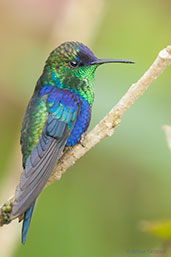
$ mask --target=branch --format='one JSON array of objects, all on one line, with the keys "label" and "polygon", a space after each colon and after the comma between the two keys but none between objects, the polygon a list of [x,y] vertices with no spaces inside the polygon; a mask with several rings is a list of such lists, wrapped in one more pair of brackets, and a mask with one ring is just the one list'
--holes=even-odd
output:
[{"label": "branch", "polygon": [[[122,116],[135,102],[146,90],[150,85],[162,72],[165,68],[171,64],[171,46],[168,47],[159,52],[159,54],[154,62],[141,78],[137,82],[133,84],[126,93],[104,118],[104,119],[99,122],[85,137],[82,144],[78,144],[67,151],[56,165],[54,170],[47,183],[50,184],[55,181],[60,179],[62,174],[70,167],[80,158],[93,147],[103,139],[107,137],[107,136],[111,136],[114,132],[115,127],[120,124],[120,119]],[[4,210],[7,205],[1,207],[0,220],[1,227],[5,222],[3,219]],[[12,203],[14,198],[13,196],[9,201],[9,204],[12,208]],[[10,222],[13,218],[11,215],[9,220]]]}]

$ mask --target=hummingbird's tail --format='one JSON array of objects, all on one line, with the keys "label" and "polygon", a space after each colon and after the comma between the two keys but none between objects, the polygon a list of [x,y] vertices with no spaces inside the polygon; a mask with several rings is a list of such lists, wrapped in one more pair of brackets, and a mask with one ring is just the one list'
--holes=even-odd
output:
[{"label": "hummingbird's tail", "polygon": [[25,242],[29,227],[32,216],[33,211],[35,204],[35,200],[26,212],[25,211],[24,218],[22,228],[22,244],[26,243]]}]

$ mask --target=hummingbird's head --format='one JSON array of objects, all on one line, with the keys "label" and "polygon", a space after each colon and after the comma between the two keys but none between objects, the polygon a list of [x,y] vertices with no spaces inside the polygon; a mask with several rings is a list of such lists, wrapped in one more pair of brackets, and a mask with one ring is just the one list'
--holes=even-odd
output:
[{"label": "hummingbird's head", "polygon": [[65,81],[65,83],[72,78],[72,85],[75,77],[76,83],[76,81],[86,79],[92,79],[93,76],[96,68],[97,68],[97,65],[92,65],[90,64],[96,62],[97,58],[92,52],[89,48],[81,43],[75,42],[65,42],[58,47],[54,50],[51,53],[49,57],[46,62],[45,69],[51,70],[52,71],[56,73],[61,82],[63,82],[63,78]]},{"label": "hummingbird's head", "polygon": [[94,72],[99,65],[106,63],[122,62],[123,63],[133,63],[133,61],[116,59],[98,59],[88,47],[81,43],[77,42],[65,42],[52,51],[49,57],[46,62],[45,68],[47,67],[54,70],[58,73],[62,73],[62,76],[73,76],[82,77],[82,76],[86,78],[83,74],[88,75],[88,73],[94,73]]},{"label": "hummingbird's head", "polygon": [[52,51],[46,62],[44,70],[44,74],[59,87],[77,91],[80,94],[84,94],[84,92],[88,90],[92,90],[93,83],[94,79],[94,72],[98,66],[104,63],[121,62],[132,63],[132,61],[116,59],[98,59],[88,47],[81,43],[77,42],[65,42]]},{"label": "hummingbird's head", "polygon": [[81,43],[77,42],[65,42],[52,51],[47,61],[47,63],[51,63],[53,65],[58,69],[62,66],[64,67],[68,67],[71,69],[79,68],[79,67],[83,66],[87,66],[91,64],[93,62],[97,60],[97,56],[96,58],[95,56],[89,48]]}]

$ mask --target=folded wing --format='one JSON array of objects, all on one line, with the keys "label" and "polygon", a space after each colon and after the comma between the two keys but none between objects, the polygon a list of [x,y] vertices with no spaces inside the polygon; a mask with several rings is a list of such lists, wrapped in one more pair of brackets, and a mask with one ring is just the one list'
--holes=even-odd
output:
[{"label": "folded wing", "polygon": [[[15,200],[13,206],[12,212],[13,216],[18,216],[23,214],[31,205],[35,200],[42,190],[54,168],[55,165],[61,156],[67,140],[74,126],[75,122],[80,110],[80,105],[78,104],[77,108],[74,109],[73,113],[68,106],[67,110],[65,106],[62,111],[60,117],[55,115],[54,113],[49,115],[38,142],[34,147],[30,155],[27,159],[25,168],[21,176],[20,182],[16,190]],[[60,104],[59,108],[62,108],[62,105]]]}]

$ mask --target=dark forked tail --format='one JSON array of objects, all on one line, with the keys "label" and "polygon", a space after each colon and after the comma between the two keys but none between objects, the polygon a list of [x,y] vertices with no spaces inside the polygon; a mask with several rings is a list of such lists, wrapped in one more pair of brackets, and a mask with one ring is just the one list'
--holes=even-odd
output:
[{"label": "dark forked tail", "polygon": [[28,210],[25,212],[24,217],[22,228],[22,238],[21,240],[23,245],[25,242],[28,231],[32,216],[33,210],[35,205],[35,201],[34,201]]}]

